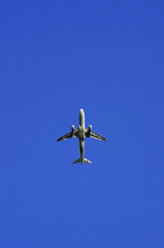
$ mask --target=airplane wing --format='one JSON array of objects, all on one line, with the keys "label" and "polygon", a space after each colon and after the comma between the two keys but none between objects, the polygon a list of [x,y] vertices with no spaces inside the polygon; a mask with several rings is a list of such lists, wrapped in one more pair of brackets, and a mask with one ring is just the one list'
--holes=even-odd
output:
[{"label": "airplane wing", "polygon": [[57,142],[71,138],[76,137],[78,137],[78,128],[73,131],[75,132],[70,132],[67,134],[66,134],[63,136],[57,139]]},{"label": "airplane wing", "polygon": [[100,135],[95,133],[96,132],[90,131],[92,132],[87,132],[86,135],[86,137],[88,137],[100,140],[105,141],[106,141],[108,140],[104,137]]}]

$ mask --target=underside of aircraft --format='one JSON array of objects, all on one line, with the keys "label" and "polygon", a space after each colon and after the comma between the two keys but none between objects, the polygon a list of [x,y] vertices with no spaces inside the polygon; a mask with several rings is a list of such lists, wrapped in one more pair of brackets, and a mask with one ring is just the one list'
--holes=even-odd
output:
[{"label": "underside of aircraft", "polygon": [[80,164],[87,163],[91,164],[92,162],[85,158],[84,157],[84,142],[85,138],[90,138],[97,139],[103,141],[107,141],[107,139],[100,135],[92,131],[92,125],[89,125],[87,129],[85,126],[85,115],[83,109],[80,109],[79,118],[79,127],[75,129],[75,127],[73,124],[71,127],[71,132],[68,133],[61,137],[57,139],[57,142],[68,139],[73,138],[79,138],[79,144],[80,158],[74,161],[73,164],[80,163],[78,162],[82,163]]}]

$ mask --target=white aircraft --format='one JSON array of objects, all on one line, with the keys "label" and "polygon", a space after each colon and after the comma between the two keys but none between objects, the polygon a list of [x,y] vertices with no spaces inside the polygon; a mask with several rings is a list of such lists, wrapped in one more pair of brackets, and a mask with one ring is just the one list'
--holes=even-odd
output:
[{"label": "white aircraft", "polygon": [[71,127],[71,132],[63,136],[58,139],[57,138],[57,142],[71,138],[74,138],[78,137],[79,139],[79,144],[80,158],[74,161],[73,164],[81,162],[81,164],[86,163],[87,163],[91,164],[92,162],[85,158],[84,157],[84,141],[85,137],[93,138],[96,139],[104,141],[107,141],[107,139],[103,137],[98,134],[94,133],[92,130],[92,125],[89,125],[88,128],[89,129],[85,128],[85,115],[83,110],[81,107],[79,115],[79,127],[75,129],[75,127],[73,124]]}]

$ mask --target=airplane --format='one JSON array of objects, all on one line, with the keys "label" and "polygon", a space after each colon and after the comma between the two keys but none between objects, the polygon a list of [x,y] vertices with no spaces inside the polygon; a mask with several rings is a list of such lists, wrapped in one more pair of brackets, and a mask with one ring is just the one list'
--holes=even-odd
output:
[{"label": "airplane", "polygon": [[107,139],[102,136],[99,135],[92,131],[92,125],[89,125],[87,129],[85,126],[85,116],[84,111],[81,107],[79,115],[79,127],[75,129],[75,127],[73,124],[71,127],[71,132],[68,133],[61,137],[57,139],[57,142],[71,138],[79,138],[79,146],[80,158],[74,161],[73,164],[80,163],[81,163],[81,166],[83,163],[87,163],[91,164],[92,162],[85,158],[84,157],[84,143],[85,137],[92,138],[104,141],[107,141]]}]

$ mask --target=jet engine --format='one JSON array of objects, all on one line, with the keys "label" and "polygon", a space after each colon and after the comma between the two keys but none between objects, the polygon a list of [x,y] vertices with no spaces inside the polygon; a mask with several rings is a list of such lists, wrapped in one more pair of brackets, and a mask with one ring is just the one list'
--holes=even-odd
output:
[{"label": "jet engine", "polygon": [[88,127],[90,133],[92,130],[92,125],[90,125]]},{"label": "jet engine", "polygon": [[71,127],[72,135],[71,133],[72,137],[75,137],[75,126],[73,124]]},{"label": "jet engine", "polygon": [[72,132],[74,132],[75,128],[75,126],[73,124],[71,127]]},{"label": "jet engine", "polygon": [[92,125],[90,125],[88,127],[88,131],[90,137],[90,133],[92,130]]}]

